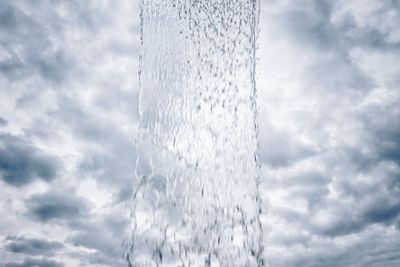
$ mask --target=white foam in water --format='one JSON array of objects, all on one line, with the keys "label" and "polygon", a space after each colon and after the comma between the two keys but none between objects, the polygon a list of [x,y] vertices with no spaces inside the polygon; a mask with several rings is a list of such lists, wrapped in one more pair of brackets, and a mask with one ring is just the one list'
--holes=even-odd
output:
[{"label": "white foam in water", "polygon": [[259,8],[256,0],[141,0],[142,49],[140,63],[140,112],[142,135],[137,143],[138,156],[132,206],[132,235],[131,246],[127,257],[131,266],[216,266],[226,267],[264,266],[262,255],[262,231],[260,221],[260,199],[258,189],[259,170],[256,156],[257,140],[255,91],[255,49]]}]

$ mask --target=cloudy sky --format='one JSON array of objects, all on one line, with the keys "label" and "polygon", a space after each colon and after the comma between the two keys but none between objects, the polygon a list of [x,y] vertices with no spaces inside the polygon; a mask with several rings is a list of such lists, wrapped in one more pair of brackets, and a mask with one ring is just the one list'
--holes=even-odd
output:
[{"label": "cloudy sky", "polygon": [[[258,93],[262,181],[263,215],[265,254],[271,266],[281,267],[380,266],[391,267],[400,266],[400,6],[399,0],[275,1],[261,0],[261,29],[258,54]],[[122,257],[128,231],[130,187],[136,155],[133,145],[138,127],[137,111],[139,34],[139,13],[137,0],[0,0],[0,267],[126,266]]]}]

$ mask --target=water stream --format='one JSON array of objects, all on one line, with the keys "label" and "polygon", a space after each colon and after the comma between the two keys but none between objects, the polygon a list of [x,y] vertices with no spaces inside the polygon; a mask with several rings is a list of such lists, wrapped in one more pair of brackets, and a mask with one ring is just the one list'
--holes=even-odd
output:
[{"label": "water stream", "polygon": [[132,203],[132,238],[127,258],[131,266],[218,266],[225,267],[264,266],[262,254],[262,230],[260,220],[261,206],[258,188],[259,180],[259,166],[257,160],[256,88],[255,83],[255,58],[259,11],[258,0],[141,0],[141,36],[142,46],[140,61],[140,101],[139,108],[141,131],[136,146],[139,156],[135,167],[134,192]]}]

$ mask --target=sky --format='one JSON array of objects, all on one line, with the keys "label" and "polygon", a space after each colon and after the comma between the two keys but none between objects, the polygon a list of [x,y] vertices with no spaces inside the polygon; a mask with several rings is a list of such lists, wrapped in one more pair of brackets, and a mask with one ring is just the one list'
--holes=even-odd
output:
[{"label": "sky", "polygon": [[[317,0],[293,1],[261,0],[261,14],[257,72],[259,147],[265,254],[271,267],[400,266],[400,27],[400,2],[396,0],[343,0],[331,1]],[[136,153],[133,145],[138,131],[138,64],[140,48],[140,32],[139,9],[136,0],[0,0],[0,267],[126,266],[122,257],[129,230],[129,203]]]}]

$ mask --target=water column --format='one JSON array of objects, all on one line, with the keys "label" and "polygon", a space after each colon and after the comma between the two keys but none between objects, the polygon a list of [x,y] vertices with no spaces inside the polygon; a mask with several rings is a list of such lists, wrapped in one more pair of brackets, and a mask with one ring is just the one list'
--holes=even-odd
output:
[{"label": "water column", "polygon": [[255,85],[255,57],[258,16],[258,4],[256,0],[141,0],[141,22],[140,97],[139,112],[141,120],[141,135],[137,142],[138,159],[136,164],[132,205],[132,236],[128,259],[132,266],[218,266],[225,267],[263,266],[262,253],[262,230],[260,222],[259,171],[256,154],[257,142]]}]

